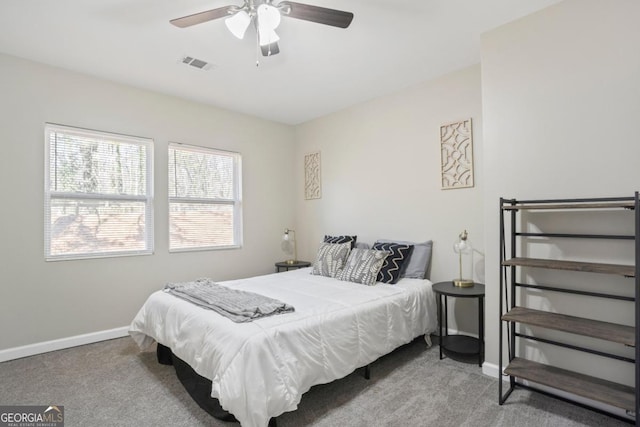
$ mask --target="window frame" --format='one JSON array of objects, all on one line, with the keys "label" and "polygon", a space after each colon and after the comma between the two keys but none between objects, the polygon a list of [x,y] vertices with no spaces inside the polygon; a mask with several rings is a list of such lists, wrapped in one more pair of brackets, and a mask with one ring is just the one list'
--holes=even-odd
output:
[{"label": "window frame", "polygon": [[[241,153],[233,151],[176,142],[169,142],[167,149],[167,183],[168,213],[167,218],[168,234],[168,253],[227,250],[232,249],[239,249],[243,247],[243,215],[242,192],[242,157]],[[233,157],[233,199],[204,198],[186,197],[172,197],[169,187],[169,163],[171,159],[170,152],[171,149],[210,154],[217,154]],[[184,248],[171,248],[171,207],[172,203],[190,203],[212,205],[224,205],[233,207],[233,243],[229,245],[203,246]]]},{"label": "window frame", "polygon": [[[44,247],[45,261],[57,261],[106,258],[130,256],[150,255],[154,253],[154,172],[153,165],[154,151],[154,139],[95,130],[51,123],[45,123],[44,130]],[[56,132],[83,135],[93,138],[100,138],[118,143],[139,145],[146,147],[146,155],[145,159],[146,177],[145,195],[128,195],[55,191],[51,190],[51,157],[50,136],[51,132]],[[77,200],[94,200],[110,202],[124,202],[131,201],[144,203],[144,212],[145,220],[144,235],[145,249],[139,249],[116,251],[66,254],[62,255],[51,255],[52,236],[51,213],[51,203],[54,199]]]}]

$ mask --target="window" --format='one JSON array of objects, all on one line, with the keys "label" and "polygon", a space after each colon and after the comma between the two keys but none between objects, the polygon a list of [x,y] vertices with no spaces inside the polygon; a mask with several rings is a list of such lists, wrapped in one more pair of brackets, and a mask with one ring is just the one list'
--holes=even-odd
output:
[{"label": "window", "polygon": [[153,252],[153,233],[152,210],[153,205],[152,160],[152,140],[50,124],[45,124],[45,260],[55,260],[149,254]]},{"label": "window", "polygon": [[241,185],[241,155],[236,153],[172,143],[168,151],[169,199],[170,251],[196,250],[240,247],[242,238]]}]

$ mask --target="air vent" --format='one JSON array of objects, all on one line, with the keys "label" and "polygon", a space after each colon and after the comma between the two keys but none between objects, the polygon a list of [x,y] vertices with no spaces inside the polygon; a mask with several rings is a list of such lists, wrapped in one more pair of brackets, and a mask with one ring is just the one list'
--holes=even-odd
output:
[{"label": "air vent", "polygon": [[189,66],[202,70],[209,70],[213,68],[213,64],[209,62],[189,56],[184,56],[177,61]]}]

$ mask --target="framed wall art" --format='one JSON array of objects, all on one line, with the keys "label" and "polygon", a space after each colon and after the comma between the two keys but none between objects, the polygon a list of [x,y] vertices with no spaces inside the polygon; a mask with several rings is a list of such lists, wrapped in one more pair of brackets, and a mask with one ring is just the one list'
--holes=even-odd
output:
[{"label": "framed wall art", "polygon": [[305,199],[308,200],[321,198],[321,164],[320,151],[312,153],[306,154],[304,158],[305,184]]},{"label": "framed wall art", "polygon": [[468,188],[474,186],[472,130],[472,121],[470,117],[469,119],[464,120],[440,126],[441,157],[441,183],[442,189],[447,189]]}]

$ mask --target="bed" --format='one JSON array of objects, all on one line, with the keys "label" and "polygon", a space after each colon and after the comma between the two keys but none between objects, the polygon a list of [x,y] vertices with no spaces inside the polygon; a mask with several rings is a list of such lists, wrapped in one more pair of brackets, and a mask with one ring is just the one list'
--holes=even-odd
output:
[{"label": "bed", "polygon": [[226,281],[222,285],[278,299],[296,307],[294,312],[266,317],[247,323],[236,323],[218,314],[161,291],[152,294],[135,317],[129,333],[142,350],[156,342],[167,347],[178,358],[190,366],[196,374],[211,381],[211,397],[216,398],[223,409],[234,415],[243,427],[267,427],[271,418],[296,409],[302,395],[314,385],[327,383],[343,377],[424,334],[429,346],[429,334],[436,330],[436,301],[428,279],[403,278],[394,284],[379,283],[369,286],[311,273],[312,267],[245,279]]}]

